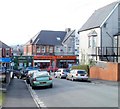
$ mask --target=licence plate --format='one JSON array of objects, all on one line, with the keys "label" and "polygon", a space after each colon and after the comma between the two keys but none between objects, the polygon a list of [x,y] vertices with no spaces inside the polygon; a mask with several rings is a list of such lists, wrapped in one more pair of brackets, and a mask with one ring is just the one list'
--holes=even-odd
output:
[{"label": "licence plate", "polygon": [[46,82],[40,82],[40,84],[46,84]]}]

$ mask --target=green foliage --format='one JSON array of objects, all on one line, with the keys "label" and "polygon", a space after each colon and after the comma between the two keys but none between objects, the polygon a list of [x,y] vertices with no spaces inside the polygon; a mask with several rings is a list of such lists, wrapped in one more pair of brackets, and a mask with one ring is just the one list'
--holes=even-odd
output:
[{"label": "green foliage", "polygon": [[5,94],[1,91],[0,92],[0,105],[1,107],[3,103],[5,98]]},{"label": "green foliage", "polygon": [[96,60],[90,59],[89,60],[89,67],[94,66],[96,62],[94,61]]},{"label": "green foliage", "polygon": [[79,65],[77,66],[72,66],[72,69],[77,69],[86,70],[89,76],[89,66],[87,65]]}]

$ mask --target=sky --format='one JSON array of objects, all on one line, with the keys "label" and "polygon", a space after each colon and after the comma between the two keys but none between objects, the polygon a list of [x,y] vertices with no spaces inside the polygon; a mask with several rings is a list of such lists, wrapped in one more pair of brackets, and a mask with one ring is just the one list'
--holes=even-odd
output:
[{"label": "sky", "polygon": [[0,40],[10,46],[11,45],[17,45],[24,44],[28,41],[39,32],[42,30],[64,31],[65,31],[66,28],[71,28],[72,30],[76,29],[77,30],[81,28],[81,27],[88,19],[93,13],[96,10],[100,8],[113,2],[118,1],[116,0],[0,0]]}]

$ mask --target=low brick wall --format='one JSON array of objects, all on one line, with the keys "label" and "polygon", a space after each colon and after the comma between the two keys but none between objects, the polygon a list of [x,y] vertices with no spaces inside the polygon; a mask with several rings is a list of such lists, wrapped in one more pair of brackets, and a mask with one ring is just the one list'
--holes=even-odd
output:
[{"label": "low brick wall", "polygon": [[107,62],[106,64],[105,62],[105,66],[92,66],[90,69],[90,78],[100,79],[105,80],[116,81],[120,81],[120,63]]}]

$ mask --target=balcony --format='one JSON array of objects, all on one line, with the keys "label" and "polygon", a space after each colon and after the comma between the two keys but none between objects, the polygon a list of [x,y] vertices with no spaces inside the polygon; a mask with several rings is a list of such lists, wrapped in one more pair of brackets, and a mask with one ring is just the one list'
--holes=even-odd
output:
[{"label": "balcony", "polygon": [[98,47],[94,48],[88,49],[88,52],[89,56],[96,56],[96,61],[97,59],[98,55],[100,59],[100,60],[105,61],[107,61],[118,62],[118,61],[120,57],[120,47]]}]

